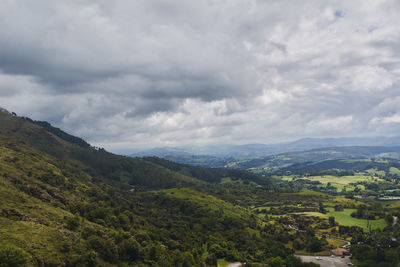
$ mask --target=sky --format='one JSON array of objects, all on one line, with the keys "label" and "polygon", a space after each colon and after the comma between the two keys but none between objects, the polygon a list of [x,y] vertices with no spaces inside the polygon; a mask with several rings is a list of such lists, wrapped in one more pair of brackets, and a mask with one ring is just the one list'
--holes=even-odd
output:
[{"label": "sky", "polygon": [[172,0],[103,0],[33,1],[1,0],[0,7],[0,106],[23,116],[46,121],[97,146],[116,152],[164,146],[219,144],[275,143],[307,137],[323,137],[399,135],[400,125],[400,0],[309,1],[287,0]]}]

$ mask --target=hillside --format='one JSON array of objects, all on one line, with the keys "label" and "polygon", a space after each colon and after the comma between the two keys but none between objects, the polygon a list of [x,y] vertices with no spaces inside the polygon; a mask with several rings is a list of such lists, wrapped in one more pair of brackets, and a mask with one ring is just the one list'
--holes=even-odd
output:
[{"label": "hillside", "polygon": [[292,256],[293,250],[286,248],[272,233],[280,231],[280,226],[263,226],[263,222],[246,209],[229,202],[231,195],[236,195],[240,200],[242,190],[252,190],[245,187],[225,189],[214,183],[208,183],[201,173],[191,173],[177,172],[154,160],[128,158],[111,154],[101,149],[95,149],[82,140],[71,136],[46,124],[2,112],[0,118],[0,260],[6,266],[129,266],[203,266],[206,261],[213,265],[214,259],[221,258],[231,261],[245,261],[249,264],[266,263],[278,259],[294,266],[306,266]]},{"label": "hillside", "polygon": [[347,147],[330,147],[297,152],[290,152],[266,157],[243,159],[229,163],[227,166],[239,169],[262,168],[275,168],[288,166],[294,164],[332,160],[355,159],[367,159],[374,158],[378,159],[383,158],[389,158],[400,159],[400,147],[385,147],[363,146],[360,147],[356,146],[349,146]]},{"label": "hillside", "polygon": [[113,182],[120,182],[132,185],[136,185],[155,188],[160,187],[167,187],[182,186],[192,184],[199,184],[198,180],[191,179],[182,175],[178,175],[162,167],[143,160],[138,158],[132,158],[116,155],[108,152],[103,149],[94,148],[81,139],[70,135],[44,122],[35,122],[28,118],[12,116],[4,112],[0,112],[0,134],[20,141],[43,152],[65,161],[84,170],[89,174],[95,177],[101,177]]},{"label": "hillside", "polygon": [[[310,150],[310,147],[304,146],[302,151],[298,151],[281,153],[277,153],[270,155],[272,153],[266,152],[261,156],[223,157],[219,157],[207,155],[195,155],[167,153],[163,153],[159,156],[168,160],[184,164],[188,164],[201,167],[212,168],[232,168],[236,169],[275,168],[284,167],[295,164],[328,160],[355,159],[393,159],[400,160],[400,146],[359,146],[325,147]],[[144,152],[141,156],[146,155]]]}]

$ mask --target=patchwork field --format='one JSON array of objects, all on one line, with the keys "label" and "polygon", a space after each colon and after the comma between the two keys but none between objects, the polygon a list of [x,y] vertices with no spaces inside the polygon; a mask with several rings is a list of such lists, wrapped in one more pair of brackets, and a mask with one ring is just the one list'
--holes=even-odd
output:
[{"label": "patchwork field", "polygon": [[[344,188],[349,189],[353,189],[355,188],[351,184],[359,182],[378,182],[383,181],[382,179],[375,177],[361,174],[357,174],[353,176],[334,176],[330,175],[316,176],[304,177],[300,178],[296,178],[292,176],[283,176],[282,179],[286,181],[292,181],[296,179],[306,179],[312,181],[317,181],[321,183],[321,187],[322,186],[326,187],[329,182],[331,186],[336,187],[338,191],[342,191]],[[358,186],[359,188],[363,190],[365,186],[359,185]]]}]

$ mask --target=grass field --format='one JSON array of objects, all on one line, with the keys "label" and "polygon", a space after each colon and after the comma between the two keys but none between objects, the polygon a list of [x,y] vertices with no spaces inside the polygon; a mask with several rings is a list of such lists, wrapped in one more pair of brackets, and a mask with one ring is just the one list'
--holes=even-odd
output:
[{"label": "grass field", "polygon": [[231,262],[229,262],[224,259],[218,259],[218,260],[217,264],[218,262],[218,267],[224,267],[228,266]]},{"label": "grass field", "polygon": [[319,212],[300,212],[296,213],[292,213],[295,214],[300,214],[312,217],[317,217],[325,219],[327,219],[330,217],[326,214],[323,214]]},{"label": "grass field", "polygon": [[[329,212],[326,214],[329,216],[334,216],[336,221],[341,225],[346,226],[358,226],[364,228],[366,231],[367,227],[367,220],[355,218],[351,217],[351,213],[355,211],[355,209],[345,209],[342,211],[336,211],[335,212],[333,208],[328,208]],[[383,228],[387,225],[384,219],[380,219],[378,220],[370,220],[371,225],[371,229]]]},{"label": "grass field", "polygon": [[377,169],[370,169],[366,171],[369,173],[375,175],[385,175],[385,171],[381,170],[382,171],[378,171]]},{"label": "grass field", "polygon": [[213,196],[206,194],[200,192],[192,189],[186,188],[172,188],[174,189],[158,190],[157,193],[161,192],[172,199],[183,199],[189,203],[193,203],[193,205],[208,211],[209,212],[214,212],[218,213],[222,216],[226,216],[240,218],[245,218],[249,215],[249,211],[243,207],[237,206]]},{"label": "grass field", "polygon": [[383,205],[388,208],[400,208],[400,201],[387,201],[382,203],[384,204]]},{"label": "grass field", "polygon": [[[356,174],[352,176],[336,176],[330,175],[316,176],[312,176],[304,178],[297,178],[300,179],[306,179],[312,181],[318,181],[320,182],[322,186],[326,186],[330,182],[331,186],[336,187],[339,191],[343,190],[344,187],[353,189],[354,188],[350,184],[358,182],[368,182],[383,181],[379,178],[373,177],[366,175],[360,174]],[[292,176],[283,176],[282,179],[287,181],[291,181],[295,178]],[[361,188],[359,189],[363,189],[365,188]]]},{"label": "grass field", "polygon": [[390,174],[396,174],[400,175],[400,170],[398,168],[394,167],[390,167]]},{"label": "grass field", "polygon": [[334,246],[334,247],[338,248],[348,243],[346,242],[334,239],[328,238],[326,239],[329,244]]},{"label": "grass field", "polygon": [[[351,213],[355,211],[355,209],[345,209],[342,211],[336,211],[335,212],[333,208],[327,208],[328,212],[328,213],[325,214],[317,212],[310,212],[294,213],[297,214],[302,214],[308,216],[310,216],[319,217],[323,219],[327,219],[331,216],[335,217],[335,221],[344,226],[358,226],[364,229],[365,230],[367,230],[367,221],[368,220],[351,217]],[[380,228],[382,229],[387,225],[384,219],[380,219],[378,220],[370,220],[371,225],[371,229],[376,229]]]}]

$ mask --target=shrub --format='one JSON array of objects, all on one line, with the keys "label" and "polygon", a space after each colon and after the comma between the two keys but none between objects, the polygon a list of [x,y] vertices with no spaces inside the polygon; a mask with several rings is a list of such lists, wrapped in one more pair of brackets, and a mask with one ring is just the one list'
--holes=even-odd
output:
[{"label": "shrub", "polygon": [[0,247],[0,266],[3,267],[11,267],[26,266],[29,257],[27,253],[23,250],[19,248],[13,247]]}]

